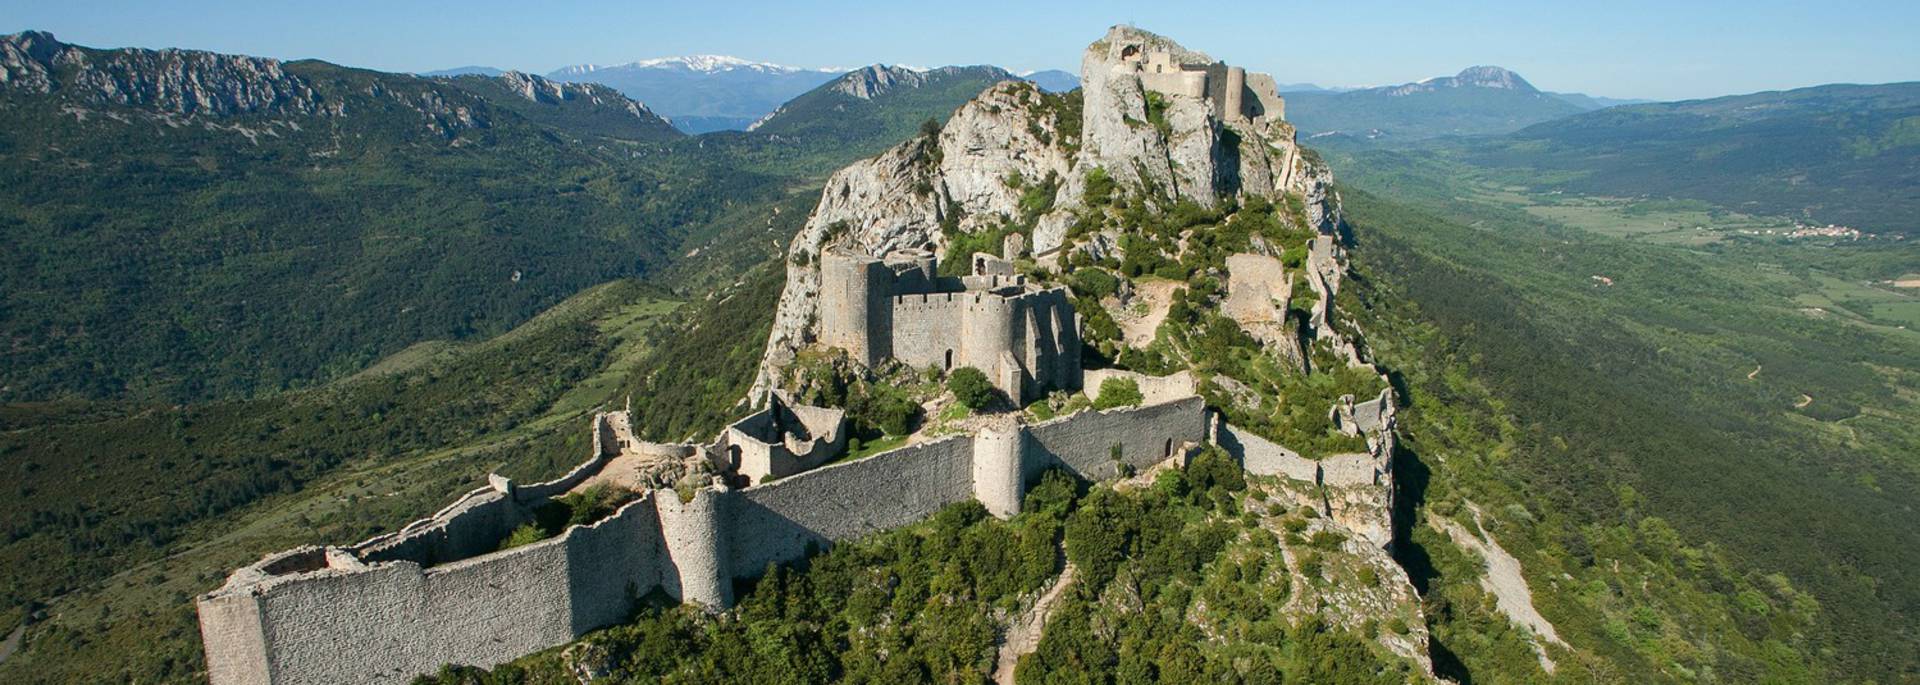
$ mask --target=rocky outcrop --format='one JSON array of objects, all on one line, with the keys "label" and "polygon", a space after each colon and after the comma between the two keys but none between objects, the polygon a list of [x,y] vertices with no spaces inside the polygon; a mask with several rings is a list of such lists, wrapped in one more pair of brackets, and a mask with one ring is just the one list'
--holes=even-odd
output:
[{"label": "rocky outcrop", "polygon": [[[999,83],[959,109],[936,137],[915,139],[836,173],[829,181],[817,209],[790,248],[787,284],[753,396],[763,398],[783,365],[816,337],[819,255],[830,243],[877,257],[897,248],[943,248],[942,220],[965,233],[1008,224],[1031,232],[1031,250],[1042,260],[1057,258],[1069,228],[1085,210],[1086,174],[1096,167],[1159,205],[1186,199],[1210,207],[1223,198],[1247,193],[1301,198],[1306,223],[1322,233],[1333,233],[1340,218],[1326,165],[1297,145],[1293,128],[1278,116],[1278,94],[1253,92],[1250,98],[1273,109],[1229,108],[1227,66],[1163,37],[1131,27],[1116,26],[1082,54],[1083,94],[1077,123],[1060,119],[1074,115],[1056,100],[1051,105],[1032,84],[1016,81]],[[865,99],[904,85],[917,85],[934,74],[893,67],[871,67],[851,73],[832,88]],[[1164,74],[1147,74],[1137,61],[1142,49],[1164,54],[1168,65],[1218,80],[1218,87],[1166,88]],[[1019,205],[1032,183],[1052,179],[1053,201],[1037,215]],[[1120,249],[1112,230],[1086,237],[1080,248],[1108,254]],[[1244,81],[1270,88],[1271,78]]]},{"label": "rocky outcrop", "polygon": [[285,71],[278,60],[179,49],[153,50],[133,49],[95,50],[64,44],[45,32],[26,32],[0,37],[0,87],[24,89],[41,93],[61,92],[88,104],[147,107],[169,114],[225,116],[248,113],[307,114],[339,112],[327,109],[308,82]]},{"label": "rocky outcrop", "polygon": [[982,66],[946,66],[933,69],[921,70],[906,67],[876,64],[855,70],[845,74],[828,86],[829,90],[864,100],[869,100],[899,88],[916,88],[923,87],[944,77],[956,75],[968,70],[990,70],[999,79],[1015,79],[1012,74],[996,67]]},{"label": "rocky outcrop", "polygon": [[902,249],[942,250],[945,240],[940,224],[947,220],[966,230],[1018,216],[1021,193],[1008,185],[1010,178],[1040,179],[1065,175],[1073,166],[1058,116],[1043,112],[1038,90],[1029,82],[1009,81],[995,85],[958,110],[937,136],[922,136],[836,172],[828,181],[815,210],[790,247],[785,287],[752,396],[759,402],[772,387],[781,369],[818,336],[819,257],[829,246],[877,257]]},{"label": "rocky outcrop", "polygon": [[594,83],[570,83],[555,81],[539,76],[516,71],[507,71],[496,77],[505,88],[534,103],[550,105],[577,102],[597,107],[619,107],[635,118],[651,121],[660,117],[641,103],[631,99],[612,88]]}]

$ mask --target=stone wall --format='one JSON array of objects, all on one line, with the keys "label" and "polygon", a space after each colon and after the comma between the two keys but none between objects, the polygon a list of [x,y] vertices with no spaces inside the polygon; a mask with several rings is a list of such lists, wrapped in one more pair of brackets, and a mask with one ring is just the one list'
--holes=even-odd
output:
[{"label": "stone wall", "polygon": [[1293,480],[1320,483],[1320,466],[1318,462],[1303,457],[1293,451],[1246,430],[1221,422],[1216,437],[1217,443],[1240,462],[1244,470],[1255,475],[1279,475]]},{"label": "stone wall", "polygon": [[[1159,405],[1083,413],[1026,427],[1023,464],[1028,480],[1052,466],[1060,466],[1085,478],[1097,480],[1117,476],[1119,462],[1138,470],[1163,461],[1184,443],[1202,444],[1208,435],[1204,400],[1196,396]],[[1119,447],[1119,461],[1114,460],[1114,447]]]},{"label": "stone wall", "polygon": [[1351,453],[1326,456],[1319,461],[1321,466],[1321,482],[1327,486],[1346,487],[1378,484],[1382,470],[1381,465],[1373,455],[1361,453]]},{"label": "stone wall", "polygon": [[893,327],[891,356],[915,368],[936,366],[944,370],[963,365],[981,365],[969,363],[961,333],[962,320],[978,295],[965,292],[905,295],[893,298],[891,305]]},{"label": "stone wall", "polygon": [[[717,486],[698,490],[688,502],[669,489],[648,493],[597,524],[572,527],[556,538],[504,551],[490,551],[511,528],[503,522],[485,524],[494,508],[522,506],[495,487],[472,492],[436,517],[354,548],[306,548],[276,555],[234,572],[224,587],[198,600],[211,679],[215,684],[401,681],[450,663],[490,666],[574,639],[590,630],[625,620],[637,597],[657,588],[683,601],[717,607],[731,604],[733,580],[759,575],[770,564],[793,562],[839,541],[913,523],[957,502],[976,499],[1003,518],[1017,512],[1026,486],[1048,468],[1060,467],[1091,479],[1111,478],[1123,463],[1138,470],[1162,460],[1183,445],[1207,440],[1209,418],[1201,397],[1189,397],[1161,404],[1078,414],[1031,426],[1014,424],[914,445],[739,490]],[[455,561],[426,566],[403,551],[437,548],[486,551]],[[577,481],[590,474],[577,469],[564,480]],[[550,483],[529,486],[520,492],[550,490]],[[499,533],[483,546],[483,528]]]},{"label": "stone wall", "polygon": [[1166,376],[1151,376],[1136,372],[1117,369],[1091,369],[1083,371],[1083,391],[1089,400],[1097,400],[1103,383],[1110,378],[1133,380],[1142,394],[1142,405],[1150,405],[1168,402],[1195,395],[1197,386],[1195,379],[1190,371],[1182,370]]},{"label": "stone wall", "polygon": [[769,564],[801,559],[809,549],[825,548],[829,543],[911,523],[972,496],[970,469],[973,439],[965,435],[914,445],[858,460],[832,465],[782,480],[732,493],[730,520],[730,566],[737,577],[757,576]]},{"label": "stone wall", "polygon": [[432,517],[411,523],[398,532],[373,538],[353,547],[358,556],[367,562],[410,561],[425,567],[461,560],[493,551],[512,529],[532,519],[532,511],[507,493],[488,487],[470,492]]}]

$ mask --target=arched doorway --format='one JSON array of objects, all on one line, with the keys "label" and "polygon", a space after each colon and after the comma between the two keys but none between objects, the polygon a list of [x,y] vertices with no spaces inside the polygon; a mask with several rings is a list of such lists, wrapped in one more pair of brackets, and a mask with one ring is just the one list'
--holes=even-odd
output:
[{"label": "arched doorway", "polygon": [[953,354],[954,354],[952,349],[947,349],[944,354],[944,371],[951,371],[954,366]]}]

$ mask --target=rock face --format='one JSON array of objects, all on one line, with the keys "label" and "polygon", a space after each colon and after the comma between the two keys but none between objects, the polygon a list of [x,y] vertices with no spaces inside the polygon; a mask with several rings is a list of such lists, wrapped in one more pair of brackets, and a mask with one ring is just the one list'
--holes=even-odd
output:
[{"label": "rock face", "polygon": [[61,43],[48,33],[31,31],[0,37],[0,87],[21,88],[45,94],[60,89],[90,103],[148,107],[176,115],[204,114],[222,116],[244,113],[323,113],[323,104],[306,81],[283,70],[279,60],[187,50],[90,50]]},{"label": "rock face", "polygon": [[[753,395],[758,402],[770,389],[780,367],[817,338],[820,253],[830,245],[878,257],[902,247],[943,251],[948,239],[941,226],[966,233],[1019,224],[1031,227],[1030,250],[1041,261],[1058,259],[1067,232],[1083,209],[1087,174],[1098,167],[1119,183],[1143,187],[1160,204],[1186,200],[1205,206],[1242,194],[1301,197],[1308,222],[1321,233],[1332,233],[1339,220],[1328,169],[1297,145],[1271,78],[1230,67],[1158,35],[1118,25],[1082,54],[1082,97],[1077,113],[1058,96],[1045,97],[1030,83],[1009,78],[960,108],[936,136],[917,138],[835,173],[827,183],[818,207],[790,248],[787,283]],[[891,67],[871,67],[850,74],[833,88],[864,99],[933,74]],[[1077,249],[1117,251],[1116,235],[1094,235]],[[1052,201],[1022,207],[1022,198],[1049,192]]]},{"label": "rock face", "polygon": [[995,85],[958,110],[936,136],[922,136],[837,172],[828,180],[819,204],[790,248],[787,279],[762,367],[752,393],[757,402],[771,387],[777,373],[802,348],[818,339],[820,256],[828,246],[877,257],[902,249],[943,250],[942,221],[950,221],[965,231],[1018,216],[1021,193],[1006,185],[1011,176],[1037,180],[1064,174],[1073,167],[1066,146],[1071,143],[1058,116],[1041,110],[1039,92],[1030,82],[1008,81]]},{"label": "rock face", "polygon": [[516,71],[507,71],[497,76],[503,87],[517,93],[529,101],[540,104],[555,105],[570,102],[581,102],[600,107],[620,107],[636,118],[650,121],[656,119],[657,115],[640,102],[633,100],[606,86],[594,83],[570,83],[555,81],[538,76]]}]

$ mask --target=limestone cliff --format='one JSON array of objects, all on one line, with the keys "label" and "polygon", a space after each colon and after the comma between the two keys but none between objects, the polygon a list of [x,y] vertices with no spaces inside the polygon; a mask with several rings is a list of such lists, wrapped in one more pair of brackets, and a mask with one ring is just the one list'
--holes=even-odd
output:
[{"label": "limestone cliff", "polygon": [[149,107],[177,115],[206,114],[219,116],[243,113],[319,113],[328,111],[307,81],[286,72],[279,60],[188,50],[91,50],[61,43],[49,33],[30,31],[0,37],[0,88],[46,93],[62,90],[85,102]]},{"label": "limestone cliff", "polygon": [[[1226,79],[1228,67],[1159,35],[1120,25],[1085,50],[1082,67],[1083,97],[1050,95],[1017,79],[997,84],[958,110],[937,135],[918,137],[832,175],[818,206],[790,247],[787,283],[753,392],[756,401],[769,391],[779,368],[817,338],[818,255],[833,244],[878,257],[901,247],[943,251],[948,240],[941,223],[966,234],[1004,225],[1029,234],[1034,254],[1057,265],[1070,249],[1113,253],[1126,226],[1107,227],[1078,245],[1065,245],[1069,228],[1086,214],[1087,173],[1097,168],[1163,207],[1185,200],[1212,207],[1222,199],[1249,195],[1300,197],[1305,220],[1314,230],[1331,235],[1340,220],[1327,166],[1297,144],[1293,127],[1285,122],[1270,78],[1249,78],[1252,105],[1223,110],[1225,84],[1186,92],[1160,87],[1155,75],[1142,71],[1141,55],[1164,54],[1171,69]],[[1021,203],[1036,182],[1050,183],[1052,197],[1037,214]]]},{"label": "limestone cliff", "polygon": [[[784,381],[786,367],[821,338],[822,256],[830,249],[881,258],[897,250],[928,250],[947,263],[955,249],[1000,252],[998,236],[1020,236],[1032,254],[1000,254],[1019,273],[1047,284],[1072,284],[1089,349],[1131,369],[1188,369],[1187,391],[1203,393],[1227,420],[1253,420],[1259,430],[1222,426],[1221,432],[1245,435],[1236,456],[1261,451],[1258,472],[1287,474],[1281,496],[1318,514],[1313,526],[1338,533],[1357,575],[1396,581],[1359,587],[1323,583],[1311,610],[1340,625],[1359,626],[1392,612],[1410,627],[1380,637],[1382,646],[1425,665],[1425,642],[1416,598],[1386,551],[1392,544],[1394,396],[1360,342],[1359,331],[1334,302],[1346,275],[1339,204],[1327,165],[1297,142],[1271,78],[1232,67],[1154,34],[1121,25],[1085,49],[1080,94],[1051,95],[1021,81],[998,83],[956,111],[948,123],[834,174],[788,253],[787,280],[752,397],[759,402]],[[1355,385],[1345,395],[1309,401],[1326,426],[1282,426],[1301,390],[1256,369],[1223,367],[1219,358],[1202,359],[1198,317],[1192,331],[1165,328],[1175,299],[1188,308],[1218,309],[1247,338],[1295,375],[1328,373]],[[1291,436],[1344,435],[1296,452],[1253,433],[1272,428]],[[1083,292],[1075,273],[1084,268],[1118,277],[1113,293]],[[1108,318],[1117,333],[1097,335],[1093,319]],[[1208,217],[1181,223],[1177,215]]]}]

